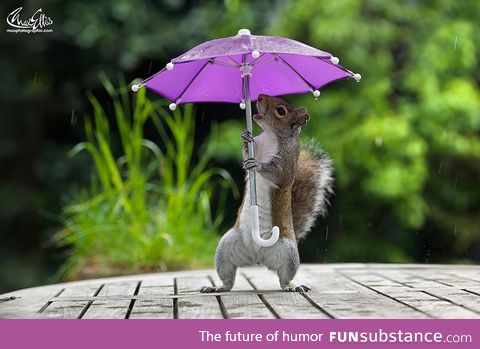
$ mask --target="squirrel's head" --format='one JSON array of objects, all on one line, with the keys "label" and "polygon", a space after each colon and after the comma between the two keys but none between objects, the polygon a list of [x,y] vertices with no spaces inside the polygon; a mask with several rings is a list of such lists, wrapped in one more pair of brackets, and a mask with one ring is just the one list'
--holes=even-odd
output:
[{"label": "squirrel's head", "polygon": [[307,123],[310,117],[305,107],[294,108],[282,99],[262,94],[259,94],[257,101],[258,114],[252,115],[255,121],[263,130],[272,129],[282,133],[286,132],[290,133],[290,132],[294,133]]}]

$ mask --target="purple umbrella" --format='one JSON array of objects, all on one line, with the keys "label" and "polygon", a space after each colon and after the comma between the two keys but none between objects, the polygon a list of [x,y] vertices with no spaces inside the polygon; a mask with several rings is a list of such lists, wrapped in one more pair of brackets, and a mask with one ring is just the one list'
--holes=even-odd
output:
[{"label": "purple umbrella", "polygon": [[[316,99],[320,94],[319,89],[336,80],[352,78],[358,82],[361,78],[360,74],[351,72],[340,65],[338,58],[329,53],[288,38],[252,35],[248,29],[241,29],[236,36],[212,40],[199,45],[169,62],[162,70],[131,88],[135,93],[142,85],[172,101],[169,107],[173,111],[178,104],[193,102],[220,102],[239,103],[241,108],[246,110],[247,129],[252,132],[252,123],[251,102],[257,100],[258,95],[263,94],[275,96],[298,93],[312,92]],[[255,170],[249,170],[249,180],[251,197],[252,221],[252,237],[257,244],[264,247],[272,246],[279,238],[279,227],[273,227],[271,237],[265,240],[260,237],[255,177]],[[254,157],[253,141],[248,143],[248,154],[250,158]]]}]

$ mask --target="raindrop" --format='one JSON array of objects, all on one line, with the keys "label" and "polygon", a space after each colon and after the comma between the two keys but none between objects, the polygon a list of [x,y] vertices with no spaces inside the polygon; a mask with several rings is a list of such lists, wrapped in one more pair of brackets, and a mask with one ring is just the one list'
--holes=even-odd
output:
[{"label": "raindrop", "polygon": [[375,139],[375,143],[377,147],[378,147],[382,146],[383,140],[381,136],[376,136]]},{"label": "raindrop", "polygon": [[441,173],[443,166],[443,161],[441,161],[438,171],[439,175]]},{"label": "raindrop", "polygon": [[454,53],[456,50],[458,40],[458,36],[455,36],[455,38],[453,48]]},{"label": "raindrop", "polygon": [[455,179],[453,186],[453,190],[456,190],[457,182],[458,184],[458,179]]},{"label": "raindrop", "polygon": [[327,225],[326,230],[325,237],[325,241],[329,240],[328,239],[328,235],[329,229]]},{"label": "raindrop", "polygon": [[454,234],[456,237],[457,233],[457,227],[458,226],[454,225]]},{"label": "raindrop", "polygon": [[75,125],[76,123],[76,117],[74,108],[72,108],[71,117],[71,125]]},{"label": "raindrop", "polygon": [[34,79],[33,80],[33,84],[37,83],[36,82],[37,76],[37,72],[35,72]]},{"label": "raindrop", "polygon": [[148,70],[147,75],[150,75],[151,70],[153,61],[151,59]]}]

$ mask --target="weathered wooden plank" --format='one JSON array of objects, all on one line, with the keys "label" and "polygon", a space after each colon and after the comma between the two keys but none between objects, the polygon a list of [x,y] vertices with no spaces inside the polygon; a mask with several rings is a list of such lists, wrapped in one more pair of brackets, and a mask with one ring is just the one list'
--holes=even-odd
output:
[{"label": "weathered wooden plank", "polygon": [[70,286],[65,287],[65,289],[58,297],[59,301],[63,298],[79,297],[86,296],[93,296],[103,288],[103,284],[101,283],[92,282],[91,284],[78,285]]},{"label": "weathered wooden plank", "polygon": [[410,287],[421,290],[441,299],[445,299],[451,302],[470,309],[475,312],[479,312],[478,303],[480,300],[474,291],[478,286],[480,290],[480,284],[468,280],[456,278],[452,275],[446,275],[441,272],[427,270],[426,272],[413,274],[399,270],[387,273],[383,276],[390,278]]},{"label": "weathered wooden plank", "polygon": [[147,279],[143,281],[138,294],[141,297],[150,298],[148,299],[138,299],[135,303],[129,317],[131,319],[169,319],[173,318],[173,306],[174,302],[173,298],[168,297],[174,294],[174,279],[169,277],[170,278],[161,278]]},{"label": "weathered wooden plank", "polygon": [[[477,315],[470,310],[428,292],[425,288],[435,290],[449,288],[453,291],[455,290],[447,286],[420,278],[417,276],[400,271],[382,271],[383,274],[377,273],[357,272],[348,275],[361,283],[400,301],[434,318],[471,318]],[[423,286],[428,284],[428,288]]]},{"label": "weathered wooden plank", "polygon": [[96,296],[103,297],[109,297],[114,298],[118,296],[130,296],[134,295],[134,293],[140,281],[141,280],[133,280],[131,281],[127,281],[115,282],[105,283],[101,290]]},{"label": "weathered wooden plank", "polygon": [[[262,293],[262,297],[276,314],[281,318],[329,318],[329,316],[317,308],[313,306],[309,300],[299,293],[295,292],[285,292],[281,290],[278,281],[278,277],[272,272],[263,268],[259,268],[255,269],[250,269],[244,272],[244,274],[257,290]],[[278,291],[276,292],[263,292],[265,291]]]},{"label": "weathered wooden plank", "polygon": [[473,270],[469,269],[470,270],[463,270],[454,272],[452,271],[446,271],[445,274],[448,275],[452,276],[456,278],[464,279],[468,281],[470,281],[478,285],[480,285],[480,272],[477,268],[477,270]]},{"label": "weathered wooden plank", "polygon": [[[267,308],[258,295],[254,293],[254,289],[241,273],[238,273],[235,282],[233,289],[229,292],[223,293],[220,297],[225,307],[228,318],[274,318],[273,313]],[[215,286],[220,286],[222,283],[216,274],[211,277]],[[248,294],[245,292],[251,292]]]},{"label": "weathered wooden plank", "polygon": [[64,291],[59,295],[57,299],[48,306],[43,312],[44,316],[49,318],[72,319],[79,318],[84,312],[90,304],[90,302],[85,300],[79,301],[70,301],[72,300],[65,301],[61,298],[68,298],[77,297],[94,296],[100,291],[104,284],[91,283],[93,284],[77,285],[66,287]]},{"label": "weathered wooden plank", "polygon": [[276,318],[272,313],[265,305],[261,300],[258,295],[254,293],[250,294],[239,294],[231,293],[229,294],[222,294],[221,299],[225,306],[228,318],[242,318],[246,319],[261,318]]},{"label": "weathered wooden plank", "polygon": [[95,296],[111,298],[107,300],[103,299],[99,300],[95,300],[88,305],[81,317],[83,319],[124,319],[126,316],[130,305],[132,301],[127,299],[118,300],[117,297],[133,296],[137,287],[139,286],[139,281],[129,281],[106,283]]},{"label": "weathered wooden plank", "polygon": [[469,287],[464,288],[465,291],[472,294],[480,297],[480,286],[476,287],[469,286]]},{"label": "weathered wooden plank", "polygon": [[454,288],[458,288],[466,286],[480,286],[480,284],[472,280],[465,279],[461,277],[462,272],[459,272],[458,275],[451,275],[443,270],[433,269],[426,269],[417,271],[414,273],[400,269],[398,270],[393,270],[387,273],[384,273],[385,276],[395,278],[395,280],[406,284],[412,284],[412,286],[421,285],[436,287],[440,286],[448,286]]},{"label": "weathered wooden plank", "polygon": [[309,295],[311,299],[335,318],[424,318],[428,316],[413,309],[406,305],[392,299],[365,286],[360,283],[353,282],[344,275],[348,273],[349,277],[355,276],[355,272],[344,270],[340,273],[336,272],[326,272],[310,270],[306,275],[302,270],[299,275],[309,280],[310,284],[315,285]]},{"label": "weathered wooden plank", "polygon": [[200,295],[199,290],[204,286],[212,286],[212,283],[207,273],[201,276],[187,277],[183,277],[175,278],[176,286],[176,294],[181,295]]},{"label": "weathered wooden plank", "polygon": [[174,300],[171,298],[156,298],[152,300],[138,300],[135,304],[130,314],[129,319],[173,319],[173,306]]},{"label": "weathered wooden plank", "polygon": [[17,297],[16,299],[0,303],[0,319],[10,319],[21,318],[25,319],[45,317],[38,311],[50,304],[49,301],[61,292],[65,288],[61,285],[59,286],[55,286],[37,287],[16,292],[12,292],[1,296],[2,298],[11,297],[9,296]]},{"label": "weathered wooden plank", "polygon": [[178,319],[187,318],[224,318],[217,297],[213,295],[203,294],[199,294],[200,287],[212,284],[208,277],[189,277],[176,278],[177,294],[182,295],[193,295],[190,296],[178,298]]},{"label": "weathered wooden plank", "polygon": [[184,297],[178,299],[178,319],[219,319],[223,318],[218,302],[215,296],[209,295],[204,296],[196,297]]},{"label": "weathered wooden plank", "polygon": [[158,287],[169,288],[171,289],[167,292],[173,295],[174,278],[172,277],[157,277],[155,278],[149,278],[142,280],[142,283],[139,294],[142,294],[142,289],[152,287]]},{"label": "weathered wooden plank", "polygon": [[471,319],[480,317],[480,300],[478,296],[471,294],[467,292],[455,292],[439,289],[427,293],[438,298],[444,301],[452,303],[456,307],[460,307],[464,309],[462,313],[457,315],[455,314],[448,316],[444,314],[440,317],[445,318],[467,318]]},{"label": "weathered wooden plank", "polygon": [[89,301],[55,301],[42,313],[44,317],[48,318],[69,319],[78,319],[82,312],[88,305]]},{"label": "weathered wooden plank", "polygon": [[127,313],[131,301],[127,300],[117,300],[113,299],[108,301],[98,300],[93,301],[84,314],[81,318],[84,319],[124,319]]}]

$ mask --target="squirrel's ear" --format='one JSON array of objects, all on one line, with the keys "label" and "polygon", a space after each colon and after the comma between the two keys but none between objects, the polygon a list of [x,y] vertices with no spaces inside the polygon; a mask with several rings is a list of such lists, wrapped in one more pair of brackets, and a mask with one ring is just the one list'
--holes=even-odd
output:
[{"label": "squirrel's ear", "polygon": [[300,116],[304,114],[307,114],[307,108],[303,107],[298,107],[300,108],[295,108],[294,111],[297,116]]}]

